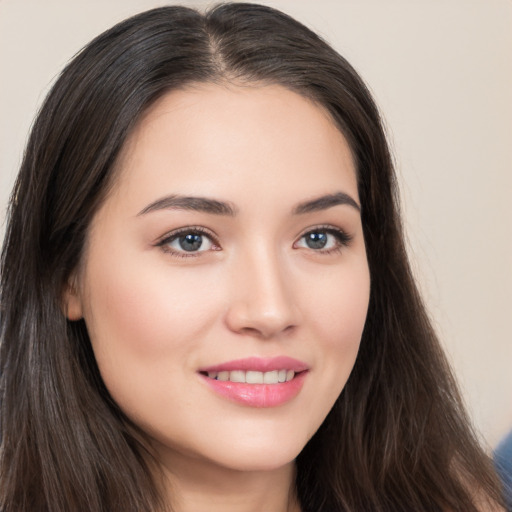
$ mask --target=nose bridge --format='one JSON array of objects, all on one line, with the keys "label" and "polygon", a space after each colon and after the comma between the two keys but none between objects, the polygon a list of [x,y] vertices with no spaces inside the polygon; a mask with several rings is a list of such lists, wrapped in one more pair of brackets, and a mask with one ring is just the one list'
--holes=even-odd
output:
[{"label": "nose bridge", "polygon": [[234,275],[234,291],[228,317],[231,327],[235,330],[256,333],[264,337],[270,337],[296,325],[298,318],[291,284],[283,256],[278,249],[268,242],[264,243],[260,242],[256,247],[252,243],[250,249],[240,254],[236,265],[237,269]]}]

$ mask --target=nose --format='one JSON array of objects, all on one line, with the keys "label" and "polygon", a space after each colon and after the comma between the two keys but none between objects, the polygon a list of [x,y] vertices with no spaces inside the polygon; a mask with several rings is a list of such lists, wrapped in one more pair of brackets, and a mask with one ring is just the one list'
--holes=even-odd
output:
[{"label": "nose", "polygon": [[226,322],[230,330],[242,334],[250,335],[263,339],[270,339],[279,336],[296,328],[299,323],[299,312],[293,280],[278,256],[270,251],[259,251],[259,253],[242,258],[233,274],[230,303],[226,316]]}]

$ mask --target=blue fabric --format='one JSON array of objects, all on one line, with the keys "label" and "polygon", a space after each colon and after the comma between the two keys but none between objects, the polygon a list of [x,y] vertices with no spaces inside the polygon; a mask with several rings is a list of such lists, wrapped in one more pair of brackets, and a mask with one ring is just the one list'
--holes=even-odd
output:
[{"label": "blue fabric", "polygon": [[494,462],[498,473],[503,483],[504,487],[505,499],[507,507],[507,511],[512,512],[512,430],[500,443],[496,449],[494,455]]}]

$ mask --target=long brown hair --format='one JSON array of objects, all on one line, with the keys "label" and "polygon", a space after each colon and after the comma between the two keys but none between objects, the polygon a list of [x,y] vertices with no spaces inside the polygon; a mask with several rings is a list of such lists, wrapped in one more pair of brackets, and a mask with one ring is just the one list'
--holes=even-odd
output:
[{"label": "long brown hair", "polygon": [[363,226],[371,277],[371,298],[360,351],[350,379],[322,426],[297,458],[296,490],[304,512],[419,511],[479,511],[475,495],[500,502],[499,489],[489,461],[473,436],[455,384],[412,277],[404,246],[393,168],[379,113],[364,83],[347,61],[309,29],[277,10],[252,4],[225,4],[202,14],[185,7],[165,7],[148,11],[124,21],[96,38],[69,63],[50,92],[35,122],[11,199],[1,270],[1,424],[0,505],[2,512],[152,512],[163,508],[141,432],[130,423],[108,394],[96,365],[84,322],[68,322],[62,313],[61,298],[64,285],[80,261],[91,220],[114,180],[116,159],[131,129],[146,109],[166,92],[193,82],[242,81],[279,84],[313,100],[328,111],[349,142],[356,162]]}]

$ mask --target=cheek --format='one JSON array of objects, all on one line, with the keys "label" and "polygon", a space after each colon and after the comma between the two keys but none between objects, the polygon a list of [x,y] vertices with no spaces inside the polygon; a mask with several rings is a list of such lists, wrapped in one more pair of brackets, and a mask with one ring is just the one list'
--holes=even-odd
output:
[{"label": "cheek", "polygon": [[358,347],[364,326],[369,303],[370,285],[369,271],[364,259],[360,263],[341,268],[323,280],[323,286],[317,287],[309,294],[308,299],[313,315],[311,320],[319,331],[325,333],[320,337],[325,341],[329,348],[335,351],[352,350],[354,346]]},{"label": "cheek", "polygon": [[144,263],[144,259],[118,258],[109,258],[99,255],[97,262],[90,260],[84,293],[84,315],[96,360],[105,385],[114,399],[133,420],[138,414],[138,404],[145,402],[164,400],[156,408],[169,401],[169,394],[162,400],[161,393],[175,382],[182,384],[187,371],[194,367],[194,355],[208,326],[218,318],[218,299],[214,293],[200,293],[197,286],[192,286],[188,277],[182,272],[171,272],[168,266]]},{"label": "cheek", "polygon": [[312,306],[310,320],[317,334],[316,338],[319,345],[319,366],[322,370],[321,381],[323,390],[324,410],[326,414],[341,392],[347,381],[353,368],[358,352],[367,314],[370,289],[369,273],[366,265],[351,266],[350,271],[342,269],[325,282],[323,289],[316,290],[314,294],[309,294],[308,301]]},{"label": "cheek", "polygon": [[99,351],[108,350],[126,352],[131,352],[135,358],[159,358],[164,352],[178,350],[181,340],[189,342],[194,339],[214,312],[216,301],[215,293],[201,294],[197,286],[198,279],[190,283],[186,274],[172,271],[164,265],[144,263],[144,258],[123,260],[114,258],[109,265],[106,259],[102,259],[99,265],[91,266],[85,294],[85,316],[92,342]]}]

